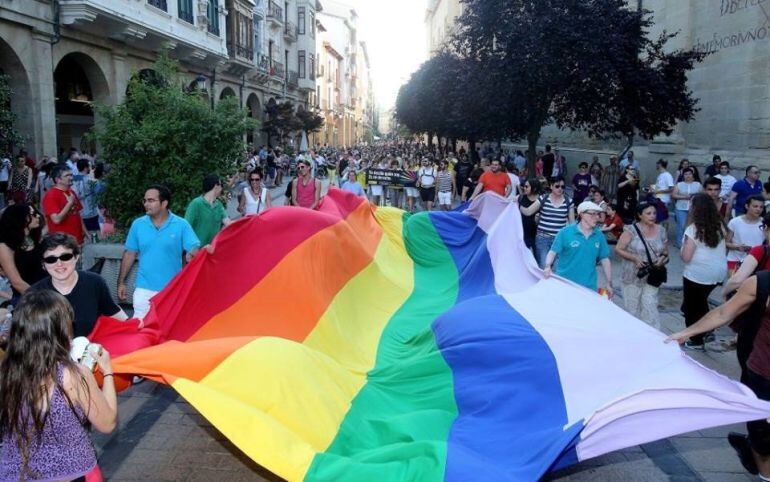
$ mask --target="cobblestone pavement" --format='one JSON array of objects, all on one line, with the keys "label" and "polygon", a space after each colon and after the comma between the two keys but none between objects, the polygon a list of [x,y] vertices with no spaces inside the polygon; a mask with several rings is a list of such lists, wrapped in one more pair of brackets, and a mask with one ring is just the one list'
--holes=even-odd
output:
[{"label": "cobblestone pavement", "polygon": [[[96,435],[95,440],[105,476],[114,481],[143,480],[173,481],[178,480],[274,481],[281,480],[253,462],[229,442],[171,388],[146,381],[119,395],[120,426],[114,433],[108,436]],[[726,434],[732,430],[745,431],[741,424],[698,431],[643,445],[628,448],[586,461],[549,476],[549,481],[707,481],[722,482],[754,480],[743,469],[726,441]],[[684,326],[679,309],[681,298],[681,262],[673,251],[674,259],[670,266],[669,283],[661,290],[660,305],[662,329],[668,334]],[[731,378],[736,379],[739,373],[734,351],[724,351],[720,343],[714,343],[704,352],[689,352],[698,362]],[[717,333],[718,342],[731,338],[729,331],[722,330]],[[622,294],[618,288],[615,303],[622,305]],[[719,296],[717,292],[712,299],[716,302]]]}]

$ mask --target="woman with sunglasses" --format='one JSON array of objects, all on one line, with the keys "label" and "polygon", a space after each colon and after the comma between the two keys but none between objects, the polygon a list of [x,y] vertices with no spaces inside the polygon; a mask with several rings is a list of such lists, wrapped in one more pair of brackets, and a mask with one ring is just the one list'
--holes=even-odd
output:
[{"label": "woman with sunglasses", "polygon": [[[540,183],[535,179],[525,181],[522,188],[523,192],[518,199],[519,205],[524,208],[531,206],[541,196]],[[536,214],[528,215],[522,214],[522,221],[524,240],[526,246],[534,252],[535,240],[537,229]]]},{"label": "woman with sunglasses", "polygon": [[87,271],[81,271],[76,269],[80,253],[80,248],[75,238],[70,235],[62,233],[54,233],[45,236],[41,244],[43,265],[49,277],[43,279],[32,286],[29,291],[46,290],[53,290],[64,296],[73,308],[74,316],[73,337],[87,336],[91,333],[99,316],[109,316],[123,321],[128,319],[127,315],[114,301],[104,280],[100,275]]},{"label": "woman with sunglasses", "polygon": [[256,215],[260,214],[265,210],[271,207],[271,197],[267,188],[263,186],[263,178],[261,169],[257,168],[248,175],[248,181],[249,185],[243,189],[243,194],[240,198],[238,210],[242,215]]},{"label": "woman with sunglasses", "polygon": [[24,204],[16,204],[6,208],[0,217],[0,265],[8,278],[12,286],[14,297],[12,304],[34,283],[45,277],[45,273],[40,264],[41,253],[40,244],[43,222],[42,216],[32,205]]},{"label": "woman with sunglasses", "polygon": [[535,239],[535,256],[541,269],[545,267],[547,255],[559,231],[569,223],[575,223],[575,216],[572,201],[564,194],[565,182],[563,178],[558,176],[553,179],[550,193],[542,195],[528,207],[519,206],[521,213],[525,216],[531,216],[539,212],[539,217]]}]

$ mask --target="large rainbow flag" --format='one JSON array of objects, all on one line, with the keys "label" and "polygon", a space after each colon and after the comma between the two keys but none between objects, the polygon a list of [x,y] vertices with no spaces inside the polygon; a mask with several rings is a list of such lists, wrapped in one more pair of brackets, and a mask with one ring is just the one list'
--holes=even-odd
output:
[{"label": "large rainbow flag", "polygon": [[[374,207],[360,198],[332,189],[317,212],[282,206],[232,224],[215,239],[215,254],[201,253],[155,300],[143,337],[160,343],[116,358],[113,365],[117,373],[138,374],[170,385],[248,456],[284,479],[342,481],[535,480],[550,471],[607,452],[692,430],[770,416],[770,404],[757,399],[749,389],[697,364],[657,332],[599,295],[555,277],[544,281],[521,240],[519,209],[493,194],[481,196],[464,212],[435,212],[410,215],[396,209]],[[93,336],[120,351],[116,327],[106,321],[98,326]]]}]

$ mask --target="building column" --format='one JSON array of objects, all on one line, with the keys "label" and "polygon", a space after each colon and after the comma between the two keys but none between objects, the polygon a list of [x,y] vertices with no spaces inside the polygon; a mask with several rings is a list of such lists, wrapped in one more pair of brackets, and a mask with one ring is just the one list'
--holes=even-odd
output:
[{"label": "building column", "polygon": [[111,101],[114,106],[124,101],[131,74],[126,63],[126,57],[123,53],[113,52],[111,56],[112,63],[111,68],[112,81],[110,83],[113,87],[113,91],[111,97]]},{"label": "building column", "polygon": [[55,106],[51,40],[51,36],[41,32],[33,32],[31,38],[31,49],[33,53],[29,63],[29,75],[31,98],[30,106],[32,110],[35,143],[34,147],[36,159],[40,159],[43,155],[58,156],[56,133],[57,132]]}]

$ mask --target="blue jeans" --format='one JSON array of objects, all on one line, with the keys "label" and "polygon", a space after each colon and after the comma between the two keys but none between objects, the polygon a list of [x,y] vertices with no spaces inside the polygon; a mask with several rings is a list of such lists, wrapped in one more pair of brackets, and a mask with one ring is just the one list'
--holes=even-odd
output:
[{"label": "blue jeans", "polygon": [[555,238],[551,236],[544,235],[540,233],[537,233],[535,239],[535,256],[539,267],[543,269],[545,265],[547,255],[553,243]]},{"label": "blue jeans", "polygon": [[688,210],[681,210],[677,209],[675,212],[676,221],[677,225],[677,230],[676,239],[674,240],[674,244],[677,248],[681,248],[685,229],[685,224],[687,220]]}]

